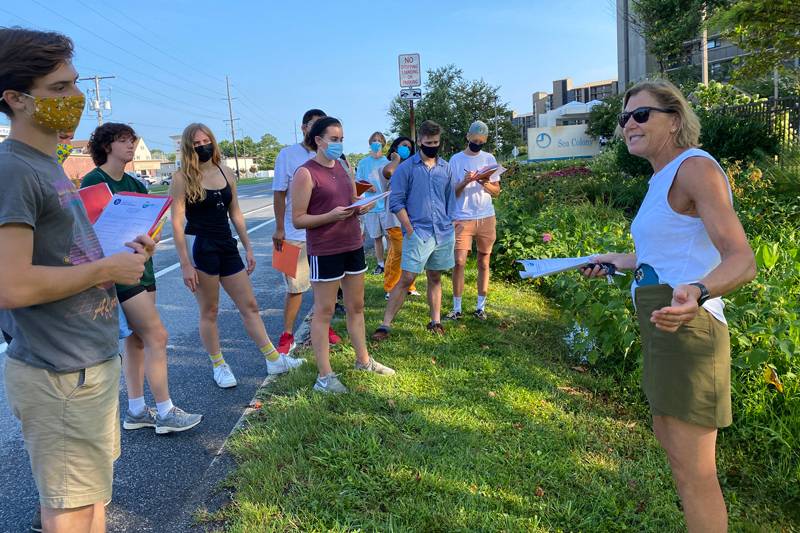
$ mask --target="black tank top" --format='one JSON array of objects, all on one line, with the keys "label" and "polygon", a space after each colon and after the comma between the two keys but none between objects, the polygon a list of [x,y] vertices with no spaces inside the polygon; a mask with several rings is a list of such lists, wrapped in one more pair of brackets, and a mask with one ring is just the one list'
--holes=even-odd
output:
[{"label": "black tank top", "polygon": [[[192,202],[187,202],[185,211],[187,223],[184,230],[185,234],[217,239],[224,239],[233,238],[228,221],[228,207],[232,201],[232,190],[226,178],[226,183],[224,188],[216,190],[205,189],[206,194],[203,200]],[[221,168],[217,166],[224,178],[225,176]]]}]

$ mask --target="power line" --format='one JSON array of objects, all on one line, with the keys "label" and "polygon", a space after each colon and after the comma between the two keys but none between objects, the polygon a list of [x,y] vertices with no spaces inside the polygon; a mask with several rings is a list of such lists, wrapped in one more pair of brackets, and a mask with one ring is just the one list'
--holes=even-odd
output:
[{"label": "power line", "polygon": [[[195,116],[200,116],[216,120],[224,116],[225,115],[218,114],[215,116],[199,113],[195,110],[182,109],[170,104],[163,103],[138,94],[124,88],[117,86],[116,90],[133,98],[167,109]],[[214,113],[213,111],[209,113]]]},{"label": "power line", "polygon": [[[63,16],[63,14],[59,13],[40,3],[36,0],[30,0],[34,3],[67,21],[81,29],[134,57],[146,63],[149,63],[149,61],[137,55],[107,39],[97,34],[75,22]],[[159,67],[155,67],[159,70],[193,85],[195,85],[205,90],[213,93],[214,92],[192,81],[170,72],[165,69]],[[212,99],[218,98],[197,93],[193,93],[205,98]],[[186,89],[164,82],[160,82],[184,90]],[[145,74],[141,75],[150,76]]]},{"label": "power line", "polygon": [[206,72],[202,71],[191,65],[154,46],[126,28],[118,24],[82,1],[80,0],[76,0],[77,2],[96,14],[134,37],[159,52],[165,55],[171,59],[204,75],[220,83],[221,80],[212,76]]},{"label": "power line", "polygon": [[[280,119],[271,115],[265,111],[257,104],[251,99],[238,87],[234,86],[237,90],[243,97],[249,101],[258,109],[275,120],[280,122]],[[282,126],[278,126],[276,127],[282,128]],[[267,122],[271,122],[268,119]],[[290,133],[293,131],[287,131]],[[287,132],[285,129],[284,132]]]}]

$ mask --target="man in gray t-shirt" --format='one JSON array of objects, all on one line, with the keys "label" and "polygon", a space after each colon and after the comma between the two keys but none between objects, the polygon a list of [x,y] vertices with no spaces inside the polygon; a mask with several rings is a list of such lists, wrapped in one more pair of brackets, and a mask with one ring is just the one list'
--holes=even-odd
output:
[{"label": "man in gray t-shirt", "polygon": [[105,516],[103,502],[111,498],[114,459],[119,456],[119,400],[120,361],[117,353],[118,305],[114,284],[137,284],[156,243],[145,235],[128,244],[133,250],[105,257],[77,192],[56,158],[58,131],[75,131],[86,101],[76,85],[77,74],[71,63],[73,42],[62,34],[15,28],[0,28],[0,111],[9,117],[11,124],[10,138],[0,145],[0,215],[0,326],[12,336],[3,367],[4,382],[10,410],[22,423],[23,436],[40,499],[43,529],[54,532],[86,532],[104,530]]}]

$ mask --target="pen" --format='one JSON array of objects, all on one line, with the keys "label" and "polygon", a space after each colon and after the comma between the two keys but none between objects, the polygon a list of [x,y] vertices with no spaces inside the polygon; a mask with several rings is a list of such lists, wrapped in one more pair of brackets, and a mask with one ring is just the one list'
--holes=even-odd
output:
[{"label": "pen", "polygon": [[[161,230],[164,224],[167,219],[167,217],[163,217],[157,226],[149,235],[153,239]],[[147,250],[146,246],[143,250]]]}]

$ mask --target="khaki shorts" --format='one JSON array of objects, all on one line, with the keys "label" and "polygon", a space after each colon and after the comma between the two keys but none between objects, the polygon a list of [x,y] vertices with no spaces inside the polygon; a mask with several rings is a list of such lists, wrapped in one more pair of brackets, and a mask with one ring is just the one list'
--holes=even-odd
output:
[{"label": "khaki shorts", "polygon": [[369,212],[365,214],[366,227],[368,234],[372,239],[378,239],[387,235],[385,228],[384,230],[385,212]]},{"label": "khaki shorts", "polygon": [[303,293],[310,289],[309,266],[305,241],[293,240],[288,239],[284,241],[299,247],[300,247],[296,275],[295,279],[283,273],[282,275],[286,286],[286,293],[295,294]]},{"label": "khaki shorts", "polygon": [[456,238],[455,250],[472,250],[472,239],[474,235],[477,245],[477,251],[487,254],[491,253],[493,245],[496,239],[496,219],[495,215],[481,219],[467,220],[462,220],[454,221],[454,226]]},{"label": "khaki shorts", "polygon": [[58,373],[31,366],[10,358],[5,359],[4,380],[9,406],[14,416],[21,421],[25,446],[30,458],[32,471],[42,507],[64,509],[71,509],[109,500],[112,496],[113,462],[120,456],[120,430],[119,391],[121,367],[121,357],[116,357],[104,363],[76,372]]},{"label": "khaki shorts", "polygon": [[669,285],[655,284],[636,288],[635,293],[638,320],[642,338],[643,362],[641,386],[648,400],[651,414],[655,416],[669,416],[688,423],[711,428],[721,428],[729,426],[732,422],[731,394],[730,343],[728,327],[701,307],[695,319],[680,326],[676,332],[670,333],[657,328],[650,320],[653,311],[671,304],[673,290]]}]

